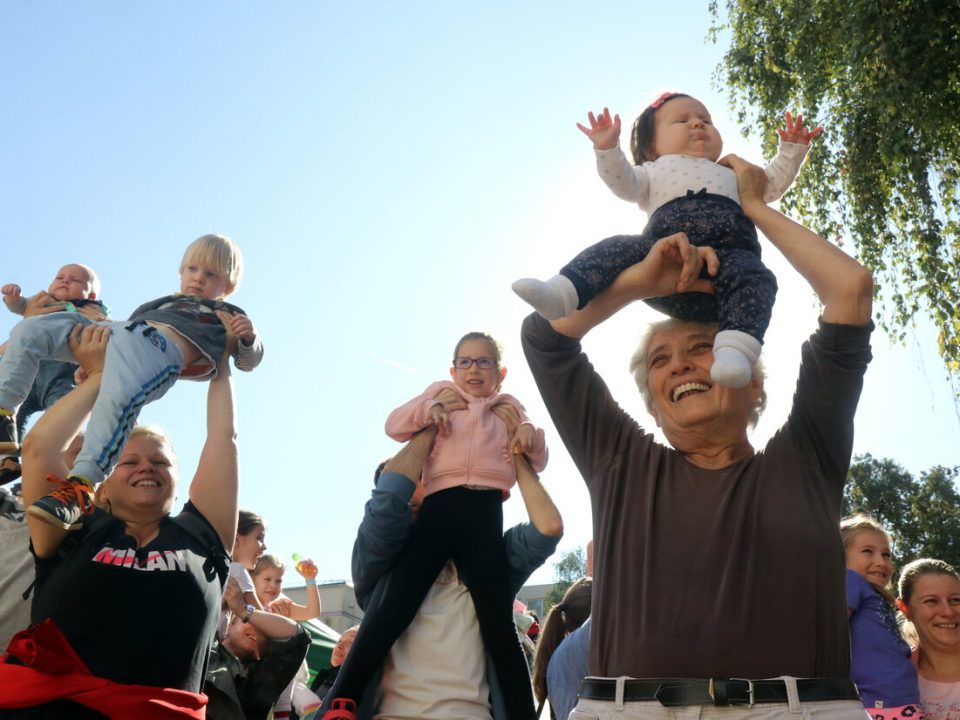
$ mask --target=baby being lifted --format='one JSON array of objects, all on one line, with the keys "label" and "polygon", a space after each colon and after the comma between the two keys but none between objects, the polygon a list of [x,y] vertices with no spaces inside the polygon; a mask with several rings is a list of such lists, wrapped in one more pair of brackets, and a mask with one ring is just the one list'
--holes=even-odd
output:
[{"label": "baby being lifted", "polygon": [[[57,481],[61,487],[28,507],[29,514],[68,530],[81,521],[83,515],[92,511],[92,496],[95,486],[110,474],[144,405],[164,395],[179,377],[201,380],[216,377],[229,351],[239,370],[252,370],[262,359],[263,347],[253,325],[241,309],[222,300],[237,288],[243,266],[239,249],[231,240],[219,235],[205,235],[192,242],[185,252],[180,269],[180,292],[141,305],[126,322],[99,322],[111,328],[99,393],[90,415],[83,446],[65,481]],[[76,362],[68,341],[78,322],[93,322],[80,315],[54,313],[26,318],[13,328],[6,353],[0,362],[0,445],[17,450],[19,443],[13,416],[27,395],[42,359],[50,357],[67,362]]]}]

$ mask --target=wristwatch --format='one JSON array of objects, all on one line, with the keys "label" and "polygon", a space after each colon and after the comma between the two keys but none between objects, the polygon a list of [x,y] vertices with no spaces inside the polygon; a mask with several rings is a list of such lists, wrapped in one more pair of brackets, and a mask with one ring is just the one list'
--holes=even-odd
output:
[{"label": "wristwatch", "polygon": [[245,623],[249,621],[252,615],[257,608],[251,604],[247,604],[245,607],[245,614],[241,617],[241,621]]}]

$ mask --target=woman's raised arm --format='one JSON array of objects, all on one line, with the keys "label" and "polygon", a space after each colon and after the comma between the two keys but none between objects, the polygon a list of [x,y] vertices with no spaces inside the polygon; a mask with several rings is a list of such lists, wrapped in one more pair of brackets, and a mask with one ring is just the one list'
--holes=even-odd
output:
[{"label": "woman's raised arm", "polygon": [[[82,326],[78,324],[71,333],[70,341],[71,347],[87,376],[86,380],[44,412],[24,440],[22,451],[22,489],[24,505],[28,506],[53,489],[47,479],[48,474],[64,479],[67,469],[63,454],[85,423],[99,392],[106,347],[109,337],[109,329],[101,326]],[[27,514],[27,520],[34,551],[41,558],[53,556],[68,531]]]},{"label": "woman's raised arm", "polygon": [[196,472],[189,489],[189,498],[198,511],[209,521],[218,534],[228,553],[232,551],[236,533],[238,510],[239,473],[233,389],[228,360],[225,356],[216,378],[209,383],[207,405],[207,434]]},{"label": "woman's raised arm", "polygon": [[763,203],[762,193],[767,179],[762,169],[734,155],[729,155],[719,161],[736,172],[741,204],[744,212],[811,286],[823,305],[822,319],[827,322],[852,325],[866,325],[871,321],[873,280],[869,270],[827,240]]}]

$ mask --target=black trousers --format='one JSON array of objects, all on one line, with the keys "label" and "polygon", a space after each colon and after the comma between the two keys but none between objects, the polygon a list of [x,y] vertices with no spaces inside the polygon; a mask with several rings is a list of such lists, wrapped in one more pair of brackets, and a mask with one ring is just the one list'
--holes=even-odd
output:
[{"label": "black trousers", "polygon": [[513,620],[513,604],[502,525],[502,493],[498,490],[479,490],[455,487],[429,495],[425,498],[406,545],[392,570],[382,603],[365,615],[350,652],[340,672],[341,680],[338,696],[359,701],[367,684],[383,661],[393,644],[414,618],[429,590],[448,559],[453,559],[474,603],[485,648],[490,655],[505,699],[510,720],[532,720],[535,716],[530,679]]}]

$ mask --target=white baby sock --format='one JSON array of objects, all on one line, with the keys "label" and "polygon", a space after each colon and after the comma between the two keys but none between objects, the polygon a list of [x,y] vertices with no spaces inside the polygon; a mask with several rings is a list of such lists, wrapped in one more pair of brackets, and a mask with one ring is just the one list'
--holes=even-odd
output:
[{"label": "white baby sock", "polygon": [[711,370],[711,378],[718,383],[733,388],[740,388],[748,384],[752,376],[752,370],[759,358],[762,344],[754,337],[744,332],[735,330],[725,330],[717,333],[715,337],[713,354],[714,358]]},{"label": "white baby sock", "polygon": [[529,304],[547,320],[556,320],[570,315],[577,307],[579,303],[578,293],[573,283],[566,276],[557,275],[547,281],[543,281],[531,278],[524,278],[516,281],[511,285],[514,292]]}]

